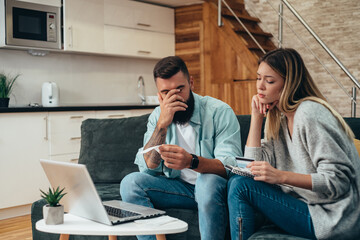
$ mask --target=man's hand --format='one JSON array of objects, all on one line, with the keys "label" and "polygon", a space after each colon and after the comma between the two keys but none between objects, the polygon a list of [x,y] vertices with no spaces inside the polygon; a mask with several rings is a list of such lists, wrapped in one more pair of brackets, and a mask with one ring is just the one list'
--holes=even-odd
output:
[{"label": "man's hand", "polygon": [[178,89],[173,89],[168,92],[164,98],[163,99],[160,93],[158,93],[158,97],[160,105],[161,111],[158,123],[159,128],[166,128],[172,123],[174,115],[177,111],[186,111],[187,107],[188,107],[183,98],[180,95],[176,94],[180,92],[180,90]]},{"label": "man's hand", "polygon": [[185,168],[189,168],[191,163],[192,157],[193,156],[182,148],[176,145],[161,145],[159,148],[161,156],[161,157],[164,161],[165,166],[172,169],[181,170]]}]

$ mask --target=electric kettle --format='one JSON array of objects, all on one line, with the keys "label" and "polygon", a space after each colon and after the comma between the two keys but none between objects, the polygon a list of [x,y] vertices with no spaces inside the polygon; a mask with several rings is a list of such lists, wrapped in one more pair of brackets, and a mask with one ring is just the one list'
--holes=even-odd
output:
[{"label": "electric kettle", "polygon": [[44,82],[42,86],[42,103],[43,107],[54,107],[59,106],[59,89],[56,83],[54,82]]}]

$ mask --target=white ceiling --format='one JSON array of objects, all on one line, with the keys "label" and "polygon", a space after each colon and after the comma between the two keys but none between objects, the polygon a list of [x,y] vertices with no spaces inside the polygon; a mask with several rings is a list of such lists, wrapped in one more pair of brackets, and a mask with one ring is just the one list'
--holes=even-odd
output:
[{"label": "white ceiling", "polygon": [[187,5],[189,5],[197,3],[202,3],[205,1],[203,0],[137,0],[143,2],[153,3],[165,6],[174,7],[182,6]]}]

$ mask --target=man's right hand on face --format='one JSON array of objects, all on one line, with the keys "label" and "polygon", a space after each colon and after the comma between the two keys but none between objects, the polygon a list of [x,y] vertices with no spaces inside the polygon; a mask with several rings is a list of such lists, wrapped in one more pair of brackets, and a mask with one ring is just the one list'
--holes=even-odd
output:
[{"label": "man's right hand on face", "polygon": [[161,110],[160,116],[158,122],[158,127],[161,128],[166,128],[172,123],[174,115],[177,111],[186,111],[187,107],[188,107],[183,98],[179,95],[177,94],[181,91],[178,89],[173,89],[168,92],[164,98],[163,98],[159,92],[158,94],[157,92]]}]

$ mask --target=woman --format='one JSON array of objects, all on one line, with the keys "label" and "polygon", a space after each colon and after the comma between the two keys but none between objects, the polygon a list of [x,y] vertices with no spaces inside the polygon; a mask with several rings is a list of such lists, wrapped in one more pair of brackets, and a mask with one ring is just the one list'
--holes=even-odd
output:
[{"label": "woman", "polygon": [[[354,135],[343,119],[327,102],[316,86],[305,66],[300,55],[294,49],[278,49],[268,53],[260,59],[257,75],[257,94],[252,99],[251,125],[245,150],[245,156],[256,160],[247,166],[255,177],[251,178],[236,175],[231,178],[228,184],[228,200],[232,239],[247,239],[254,233],[256,216],[263,215],[283,230],[293,235],[314,239],[353,239],[360,236],[360,198],[359,194],[360,178],[360,159],[353,142]],[[265,139],[261,140],[261,131],[264,115],[267,116],[265,126]]]}]

